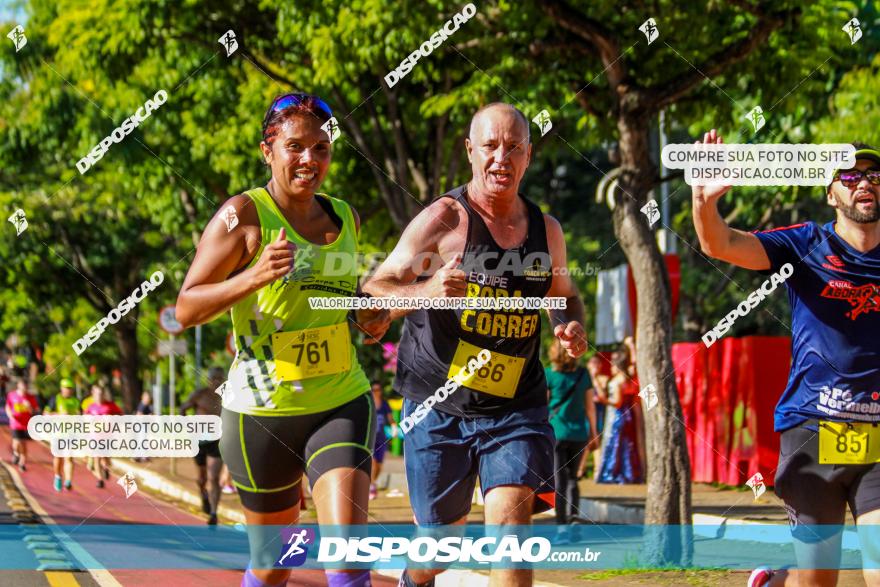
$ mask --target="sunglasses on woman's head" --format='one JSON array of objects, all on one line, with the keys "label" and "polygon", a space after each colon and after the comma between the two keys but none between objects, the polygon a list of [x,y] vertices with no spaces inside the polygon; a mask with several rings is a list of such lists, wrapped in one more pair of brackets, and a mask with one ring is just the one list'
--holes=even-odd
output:
[{"label": "sunglasses on woman's head", "polygon": [[839,180],[846,188],[852,188],[856,186],[861,182],[863,178],[867,177],[868,181],[873,185],[880,185],[880,169],[871,169],[866,171],[854,170],[843,171],[835,173],[834,178],[835,180]]},{"label": "sunglasses on woman's head", "polygon": [[266,116],[268,118],[272,113],[279,112],[291,106],[297,106],[302,104],[311,99],[324,114],[329,118],[333,116],[330,108],[323,100],[316,96],[302,93],[291,93],[276,98],[269,109]]}]

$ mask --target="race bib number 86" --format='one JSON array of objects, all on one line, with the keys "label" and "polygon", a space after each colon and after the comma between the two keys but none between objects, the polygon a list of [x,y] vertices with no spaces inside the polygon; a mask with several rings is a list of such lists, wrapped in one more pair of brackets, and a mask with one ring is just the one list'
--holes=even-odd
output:
[{"label": "race bib number 86", "polygon": [[[511,356],[496,352],[492,352],[490,361],[468,377],[460,379],[460,383],[469,388],[485,393],[505,398],[511,398],[515,395],[521,373],[525,362],[524,358]],[[457,377],[463,367],[466,370],[470,360],[476,360],[482,348],[460,340],[447,375],[451,379]]]}]

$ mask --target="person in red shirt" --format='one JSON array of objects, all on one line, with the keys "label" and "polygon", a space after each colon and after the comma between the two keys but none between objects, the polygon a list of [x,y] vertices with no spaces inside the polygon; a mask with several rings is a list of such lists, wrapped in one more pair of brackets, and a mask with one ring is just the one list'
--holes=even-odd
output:
[{"label": "person in red shirt", "polygon": [[[92,401],[85,410],[85,415],[114,416],[121,416],[123,413],[119,406],[113,401],[110,392],[106,390],[99,384],[94,384],[91,388],[91,393]],[[99,488],[103,488],[110,475],[110,468],[111,462],[109,457],[94,457],[91,469],[93,473],[98,479],[96,485]]]},{"label": "person in red shirt", "polygon": [[7,395],[5,407],[6,414],[9,419],[9,423],[12,435],[12,441],[13,463],[18,465],[22,472],[26,471],[27,453],[27,442],[30,438],[27,431],[28,423],[32,415],[39,413],[39,407],[36,396],[29,392],[27,381],[23,378],[18,380],[16,389]]}]

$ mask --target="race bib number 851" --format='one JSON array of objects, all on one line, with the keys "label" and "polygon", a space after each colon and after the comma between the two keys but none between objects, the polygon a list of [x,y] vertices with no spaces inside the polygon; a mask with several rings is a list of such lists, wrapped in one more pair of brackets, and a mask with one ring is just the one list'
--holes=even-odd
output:
[{"label": "race bib number 851", "polygon": [[880,427],[869,423],[855,423],[819,422],[819,462],[823,464],[868,464],[880,462]]}]

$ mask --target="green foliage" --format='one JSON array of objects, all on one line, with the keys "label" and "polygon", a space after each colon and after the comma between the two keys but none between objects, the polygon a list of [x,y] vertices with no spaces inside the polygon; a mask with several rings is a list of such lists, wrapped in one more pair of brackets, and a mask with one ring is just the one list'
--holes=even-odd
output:
[{"label": "green foliage", "polygon": [[[46,347],[46,361],[84,370],[89,363],[108,370],[118,358],[115,338],[109,331],[80,358],[70,352],[70,345],[154,270],[164,270],[167,281],[139,307],[137,335],[145,368],[153,365],[156,340],[164,337],[154,319],[159,307],[173,302],[194,251],[194,239],[225,198],[269,179],[259,153],[261,117],[274,95],[293,90],[318,93],[334,107],[344,128],[323,190],[351,201],[363,217],[362,246],[365,252],[389,251],[399,236],[399,220],[390,215],[387,190],[396,190],[410,215],[449,185],[464,183],[470,176],[462,139],[474,109],[496,99],[516,103],[529,118],[547,108],[555,128],[543,138],[532,125],[534,152],[522,191],[562,221],[569,249],[569,266],[588,270],[575,279],[588,306],[588,327],[595,312],[595,270],[626,262],[612,232],[609,210],[593,196],[600,178],[615,165],[607,156],[619,136],[605,65],[548,16],[541,2],[493,1],[477,5],[479,13],[389,91],[381,79],[463,6],[455,1],[389,3],[383,0],[288,2],[273,0],[221,2],[150,0],[102,0],[91,2],[32,0],[27,3],[27,49],[16,55],[8,42],[0,48],[0,206],[3,210],[0,339],[13,332]],[[800,9],[754,53],[694,88],[668,110],[671,142],[690,142],[707,128],[720,127],[729,142],[824,142],[859,139],[878,144],[878,20],[874,2],[780,0],[769,5],[774,12]],[[616,37],[632,81],[653,92],[708,62],[721,47],[746,37],[759,20],[728,2],[656,2],[651,5],[580,1],[569,3],[580,13],[602,22]],[[707,262],[697,250],[689,209],[689,188],[676,179],[671,184],[672,223],[683,265],[682,317],[676,338],[694,338],[764,278]],[[735,189],[722,204],[736,226],[756,229],[829,216],[817,189]],[[168,91],[168,102],[82,176],[74,163],[160,89]],[[737,323],[738,332],[786,333],[787,316],[783,296],[776,296],[760,311]],[[205,354],[222,349],[229,326],[224,318],[205,327]],[[403,175],[393,166],[396,128],[406,131],[409,162]],[[756,104],[763,105],[768,125],[755,137],[743,116]],[[18,206],[25,210],[31,227],[18,238],[4,220]],[[852,47],[840,27],[854,14],[863,22],[864,38]],[[649,47],[637,28],[649,15],[657,19],[662,36]],[[237,32],[240,49],[228,59],[216,40],[229,28]],[[429,192],[419,186],[416,174],[440,180]],[[374,370],[381,360],[364,347],[364,361]],[[354,139],[355,124],[362,129],[370,154]]]}]

